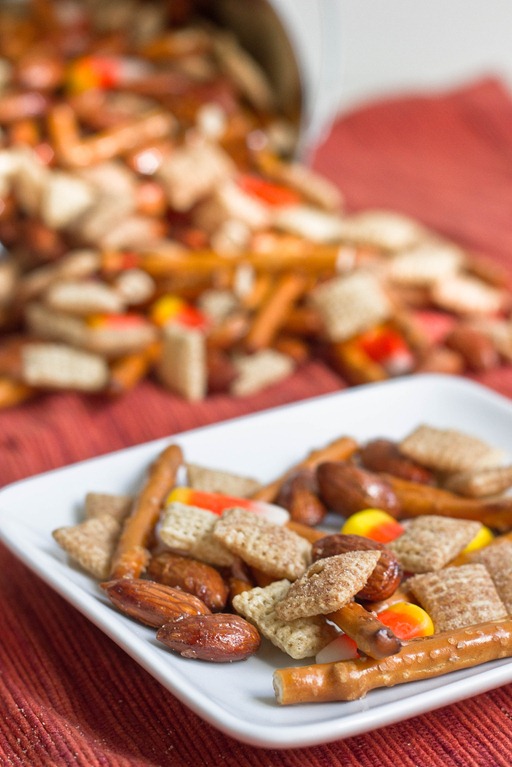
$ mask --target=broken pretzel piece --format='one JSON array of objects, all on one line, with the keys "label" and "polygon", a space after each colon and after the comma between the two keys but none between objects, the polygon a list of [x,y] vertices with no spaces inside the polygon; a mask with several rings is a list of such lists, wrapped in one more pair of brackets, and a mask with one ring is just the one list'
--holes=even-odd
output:
[{"label": "broken pretzel piece", "polygon": [[377,659],[382,659],[399,652],[402,645],[401,640],[373,614],[356,602],[350,602],[327,616],[335,624],[348,636],[354,640],[359,651],[370,657]]}]

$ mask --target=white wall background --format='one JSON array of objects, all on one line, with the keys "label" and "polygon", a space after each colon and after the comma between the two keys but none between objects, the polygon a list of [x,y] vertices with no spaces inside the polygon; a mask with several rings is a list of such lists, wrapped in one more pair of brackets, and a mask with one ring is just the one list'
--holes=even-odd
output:
[{"label": "white wall background", "polygon": [[338,15],[341,22],[340,38],[342,65],[341,101],[340,106],[343,111],[375,97],[413,90],[450,87],[484,75],[497,75],[503,78],[512,89],[512,0],[326,0],[338,4]]}]

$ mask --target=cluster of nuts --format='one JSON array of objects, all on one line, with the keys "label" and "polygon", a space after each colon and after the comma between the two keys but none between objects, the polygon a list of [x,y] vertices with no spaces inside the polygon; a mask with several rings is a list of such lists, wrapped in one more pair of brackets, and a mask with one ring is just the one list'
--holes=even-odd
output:
[{"label": "cluster of nuts", "polygon": [[11,406],[42,391],[71,390],[118,395],[152,375],[162,386],[192,401],[218,392],[242,397],[282,380],[311,357],[322,359],[352,385],[406,373],[437,370],[455,373],[486,370],[511,359],[510,294],[506,277],[491,265],[411,219],[390,211],[346,212],[340,189],[293,158],[298,132],[292,118],[281,115],[267,76],[227,30],[216,25],[193,0],[167,4],[59,0],[8,5],[0,10],[0,243],[0,407]]}]

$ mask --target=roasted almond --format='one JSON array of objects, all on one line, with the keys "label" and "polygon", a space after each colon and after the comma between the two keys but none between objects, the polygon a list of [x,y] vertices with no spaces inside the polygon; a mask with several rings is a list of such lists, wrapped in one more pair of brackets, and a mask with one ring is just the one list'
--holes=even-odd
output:
[{"label": "roasted almond", "polygon": [[386,479],[349,463],[339,462],[326,462],[317,467],[317,477],[320,496],[329,509],[344,516],[348,516],[358,511],[368,508],[377,508],[387,512],[393,516],[399,516],[400,506],[397,497],[390,484]]},{"label": "roasted almond", "polygon": [[434,480],[432,472],[400,453],[397,444],[387,439],[375,439],[363,446],[359,453],[359,458],[365,469],[378,473],[383,472],[409,480],[428,484],[432,484]]},{"label": "roasted almond", "polygon": [[172,650],[178,653],[183,657],[213,662],[230,662],[244,660],[256,652],[260,645],[261,639],[258,630],[241,616],[217,613],[208,615],[188,615],[165,624],[157,631],[157,639]]},{"label": "roasted almond", "polygon": [[481,331],[468,325],[459,324],[446,336],[445,343],[448,348],[460,354],[463,358],[470,371],[477,372],[481,372],[489,370],[497,366],[499,362],[499,354],[495,345],[491,338]]},{"label": "roasted almond", "polygon": [[320,539],[313,544],[312,551],[313,562],[319,559],[333,556],[351,551],[377,550],[381,551],[381,556],[363,589],[356,594],[357,598],[367,601],[379,601],[389,598],[400,585],[403,577],[403,570],[393,552],[388,549],[382,544],[362,536],[346,534],[332,534]]},{"label": "roasted almond", "polygon": [[219,611],[225,608],[228,595],[228,587],[220,573],[211,566],[203,562],[168,551],[164,551],[152,557],[147,568],[147,576],[157,582],[180,589],[201,599],[211,611]]},{"label": "roasted almond", "polygon": [[122,578],[102,583],[101,586],[112,603],[119,611],[140,622],[153,627],[158,627],[171,620],[187,615],[209,614],[210,610],[200,598],[175,588],[149,580],[132,578]]},{"label": "roasted almond", "polygon": [[315,470],[308,468],[304,468],[295,472],[284,481],[276,500],[277,504],[284,507],[290,512],[290,516],[293,521],[312,526],[319,524],[324,518],[327,512],[326,506],[319,497]]}]

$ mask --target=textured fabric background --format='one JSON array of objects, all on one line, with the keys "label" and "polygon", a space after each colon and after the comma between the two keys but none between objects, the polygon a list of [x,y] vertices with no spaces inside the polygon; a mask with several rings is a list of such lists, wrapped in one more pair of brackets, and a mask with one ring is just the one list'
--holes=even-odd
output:
[{"label": "textured fabric background", "polygon": [[[265,750],[243,745],[217,731],[189,711],[113,643],[0,545],[0,765],[12,767],[193,767],[342,767],[509,767],[512,750],[512,686],[506,686],[452,706],[371,733],[322,746],[285,751]],[[510,266],[512,278],[512,98],[498,83],[488,79],[452,93],[403,97],[364,107],[340,120],[316,155],[315,166],[342,187],[350,210],[376,206],[396,209],[415,216],[466,245]],[[53,468],[173,433],[343,388],[345,383],[319,363],[311,363],[290,381],[256,396],[236,402],[220,396],[191,406],[146,383],[120,401],[87,400],[73,395],[50,396],[0,414],[1,485]],[[488,386],[512,397],[512,370],[507,368],[478,379]]]}]

